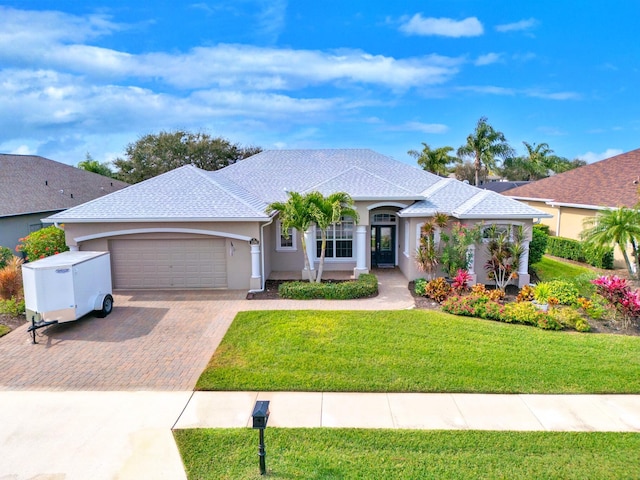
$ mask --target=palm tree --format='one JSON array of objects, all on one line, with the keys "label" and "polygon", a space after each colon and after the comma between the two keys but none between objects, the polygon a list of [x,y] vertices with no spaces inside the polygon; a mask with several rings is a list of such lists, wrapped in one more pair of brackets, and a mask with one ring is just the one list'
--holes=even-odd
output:
[{"label": "palm tree", "polygon": [[[640,210],[626,207],[616,209],[601,211],[594,217],[585,219],[584,224],[586,228],[581,234],[581,238],[589,248],[597,248],[610,247],[616,244],[621,251],[631,278],[638,279],[640,272],[640,261],[638,249],[640,242]],[[633,260],[633,265],[626,250],[631,245]]]},{"label": "palm tree", "polygon": [[288,200],[285,202],[274,202],[268,205],[266,212],[270,214],[275,211],[279,212],[279,217],[283,235],[288,238],[289,229],[294,229],[300,232],[302,249],[305,262],[305,268],[309,274],[309,282],[313,281],[311,273],[304,232],[308,230],[313,220],[311,203],[308,195],[303,195],[297,192],[288,192]]},{"label": "palm tree", "polygon": [[417,163],[425,170],[432,173],[443,176],[447,174],[449,165],[453,163],[459,163],[461,162],[459,158],[448,154],[454,150],[452,147],[448,146],[433,149],[426,143],[422,142],[423,148],[421,152],[414,150],[409,150],[407,153],[411,156],[417,159]]},{"label": "palm tree", "polygon": [[546,177],[548,176],[548,172],[551,168],[551,155],[553,151],[546,142],[536,145],[535,143],[532,145],[527,142],[523,141],[523,143],[527,151],[528,158],[527,159],[530,163],[531,179],[535,180]]},{"label": "palm tree", "polygon": [[354,202],[350,195],[344,192],[337,192],[325,197],[319,192],[315,191],[307,194],[312,219],[321,231],[321,252],[316,282],[321,282],[325,257],[327,237],[327,229],[334,224],[339,224],[342,217],[347,216],[353,218],[356,223],[359,217],[357,212],[354,207]]},{"label": "palm tree", "polygon": [[492,126],[488,124],[486,117],[481,117],[478,122],[474,132],[468,136],[466,144],[460,147],[457,152],[459,157],[473,157],[475,173],[475,185],[479,186],[479,173],[484,165],[489,170],[496,168],[496,158],[504,159],[513,156],[514,152],[508,143],[503,133],[495,130]]}]

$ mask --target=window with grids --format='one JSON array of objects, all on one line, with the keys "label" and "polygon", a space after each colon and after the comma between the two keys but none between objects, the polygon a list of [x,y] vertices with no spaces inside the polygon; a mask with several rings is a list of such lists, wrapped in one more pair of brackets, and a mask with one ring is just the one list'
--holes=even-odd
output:
[{"label": "window with grids", "polygon": [[[340,223],[332,225],[326,230],[327,243],[325,253],[325,258],[353,258],[353,240],[355,224],[352,218],[348,217],[342,217]],[[319,259],[321,252],[322,241],[320,228],[316,228],[316,254]]]},{"label": "window with grids", "polygon": [[296,230],[292,228],[288,228],[286,236],[283,231],[279,220],[276,225],[276,250],[281,251],[293,251],[297,249],[296,240]]}]

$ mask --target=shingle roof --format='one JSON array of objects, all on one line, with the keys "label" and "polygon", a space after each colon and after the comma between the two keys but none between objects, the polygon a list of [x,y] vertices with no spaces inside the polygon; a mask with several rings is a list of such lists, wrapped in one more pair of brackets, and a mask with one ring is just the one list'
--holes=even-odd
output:
[{"label": "shingle roof", "polygon": [[591,206],[614,207],[624,206],[633,207],[638,201],[638,187],[640,187],[640,148],[632,151],[590,164],[507,191],[504,195],[517,198],[529,198],[568,204]]},{"label": "shingle roof", "polygon": [[[343,190],[357,200],[401,201],[406,204],[419,201],[400,212],[400,216],[429,215],[436,211],[455,215],[458,209],[464,207],[460,214],[472,219],[477,215],[484,215],[488,218],[504,216],[534,218],[546,215],[522,203],[495,194],[478,196],[487,192],[456,180],[446,179],[372,151],[364,150],[310,150],[266,151],[218,171],[206,172],[192,166],[186,166],[132,186],[122,191],[52,216],[51,220],[82,222],[101,220],[108,221],[146,221],[171,219],[177,221],[234,220],[260,220],[269,218],[265,213],[268,203],[286,200],[288,191],[306,192],[317,190],[326,195]],[[472,205],[464,203],[477,196],[478,202]]]},{"label": "shingle roof", "polygon": [[0,217],[63,210],[86,202],[127,187],[128,184],[39,156],[25,155],[0,154]]}]

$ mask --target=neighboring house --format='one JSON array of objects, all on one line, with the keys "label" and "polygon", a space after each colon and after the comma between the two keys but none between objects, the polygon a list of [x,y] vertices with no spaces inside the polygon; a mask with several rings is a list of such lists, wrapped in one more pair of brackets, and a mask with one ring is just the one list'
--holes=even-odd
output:
[{"label": "neighboring house", "polygon": [[[601,210],[624,206],[633,207],[638,203],[640,182],[640,148],[590,164],[507,191],[505,195],[523,202],[553,216],[541,221],[547,225],[552,235],[575,239],[579,239],[584,219],[593,217]],[[621,260],[622,256],[616,249],[616,259]]]},{"label": "neighboring house", "polygon": [[13,251],[21,238],[42,227],[42,218],[116,191],[128,186],[128,184],[39,156],[25,155],[0,154],[0,246],[10,247]]},{"label": "neighboring house", "polygon": [[531,183],[530,181],[516,181],[502,180],[486,183],[481,185],[480,188],[498,193],[502,193],[506,191],[511,190],[526,184]]},{"label": "neighboring house", "polygon": [[[493,192],[482,190],[456,180],[442,178],[370,150],[300,150],[266,151],[217,171],[211,172],[185,166],[104,197],[51,216],[47,221],[64,223],[67,243],[72,249],[110,251],[115,289],[220,288],[260,290],[272,272],[293,272],[300,279],[306,253],[315,271],[320,253],[320,236],[314,227],[305,233],[308,249],[303,253],[299,236],[294,232],[288,237],[282,234],[277,214],[270,216],[265,213],[268,203],[287,200],[287,191],[304,193],[316,190],[325,195],[343,190],[353,197],[360,218],[357,224],[349,217],[330,228],[324,271],[352,271],[356,277],[374,267],[397,266],[409,280],[424,276],[416,267],[414,257],[422,224],[436,212],[446,212],[454,219],[471,224],[479,222],[531,226],[533,220],[545,216],[543,212]],[[474,252],[473,272],[481,282],[487,282],[482,249],[480,244]],[[518,282],[522,285],[530,280],[526,271],[528,248]]]}]

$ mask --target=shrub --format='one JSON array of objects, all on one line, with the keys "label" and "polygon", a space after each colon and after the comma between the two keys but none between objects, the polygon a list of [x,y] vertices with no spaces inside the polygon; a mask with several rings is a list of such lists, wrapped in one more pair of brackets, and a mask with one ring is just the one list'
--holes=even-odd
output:
[{"label": "shrub", "polygon": [[583,250],[585,262],[597,268],[607,269],[611,270],[614,266],[614,249],[610,247],[596,247],[588,248],[583,242]]},{"label": "shrub", "polygon": [[560,305],[573,305],[576,303],[579,293],[577,287],[573,283],[562,280],[553,280],[548,282],[543,282],[548,284],[550,288],[550,296],[555,298]]},{"label": "shrub", "polygon": [[442,303],[442,311],[456,315],[474,317],[495,320],[500,320],[503,314],[504,306],[497,302],[489,300],[487,297],[472,294],[463,296],[456,295],[451,296]]},{"label": "shrub", "polygon": [[13,316],[17,316],[25,313],[25,303],[24,299],[12,298],[5,300],[0,300],[0,314],[5,314]]},{"label": "shrub", "polygon": [[549,237],[547,245],[547,253],[554,256],[581,262],[585,261],[581,242],[577,240],[561,237]]},{"label": "shrub", "polygon": [[591,328],[588,322],[582,318],[581,318],[576,322],[575,329],[579,332],[590,332]]},{"label": "shrub", "polygon": [[535,288],[530,285],[526,285],[522,287],[522,288],[519,292],[517,298],[516,297],[516,302],[521,302],[530,301],[534,300],[534,296]]},{"label": "shrub", "polygon": [[578,290],[579,294],[584,297],[590,297],[595,294],[596,290],[595,286],[592,282],[597,278],[597,274],[593,272],[588,273],[584,273],[572,278],[570,281],[573,283]]},{"label": "shrub", "polygon": [[487,290],[487,295],[488,299],[494,301],[498,302],[503,300],[505,296],[505,292],[504,291],[497,288],[491,290]]},{"label": "shrub", "polygon": [[532,227],[541,231],[547,235],[548,236],[550,235],[550,231],[549,233],[550,228],[549,225],[541,224],[536,224]]},{"label": "shrub", "polygon": [[0,299],[9,299],[18,296],[22,297],[22,274],[21,267],[23,260],[14,256],[7,264],[7,265],[0,270]]},{"label": "shrub", "polygon": [[423,278],[419,278],[415,280],[414,292],[418,295],[421,296],[425,296],[426,292],[426,288],[427,280]]},{"label": "shrub", "polygon": [[372,274],[361,274],[357,280],[342,282],[330,282],[318,283],[302,282],[298,281],[294,282],[286,282],[280,285],[278,292],[282,298],[303,300],[314,299],[351,299],[371,297],[378,293],[378,284],[377,277]]},{"label": "shrub", "polygon": [[562,330],[562,325],[549,315],[545,314],[538,319],[538,327],[542,329],[549,330]]},{"label": "shrub", "polygon": [[440,303],[446,299],[451,293],[451,287],[443,277],[439,277],[435,279],[430,281],[426,284],[425,291],[425,296],[431,298],[436,302]]},{"label": "shrub", "polygon": [[603,297],[609,302],[609,306],[622,316],[624,329],[628,327],[629,323],[640,315],[640,291],[632,291],[626,280],[615,275],[613,276],[602,276],[593,281],[599,295]]},{"label": "shrub", "polygon": [[451,285],[454,291],[460,293],[469,289],[469,283],[472,279],[471,274],[467,270],[459,269],[456,274]]},{"label": "shrub", "polygon": [[10,260],[14,256],[12,250],[7,247],[0,246],[0,269],[5,267]]},{"label": "shrub", "polygon": [[517,302],[508,304],[505,306],[504,321],[508,323],[515,323],[527,325],[538,326],[540,318],[541,318],[547,315],[538,309],[532,304],[528,302]]},{"label": "shrub", "polygon": [[27,261],[34,261],[38,259],[43,258],[69,250],[66,245],[64,231],[56,226],[49,226],[41,229],[32,233],[25,237],[20,239],[21,244],[17,247],[18,251],[22,251],[26,256]]},{"label": "shrub", "polygon": [[534,295],[535,301],[541,304],[547,304],[550,296],[551,296],[551,288],[548,282],[541,282],[536,285],[534,289]]},{"label": "shrub", "polygon": [[[540,262],[546,250],[549,236],[548,231],[548,226],[544,225],[534,225],[532,232],[532,239],[529,245],[529,267],[533,264]],[[546,232],[543,227],[546,227]]]},{"label": "shrub", "polygon": [[556,321],[564,327],[577,330],[576,326],[579,321],[584,321],[582,317],[578,311],[571,307],[558,307],[550,310],[549,315]]},{"label": "shrub", "polygon": [[599,320],[603,318],[606,312],[605,301],[607,300],[596,294],[590,299],[582,298],[578,298],[578,306],[586,315],[595,320]]}]

